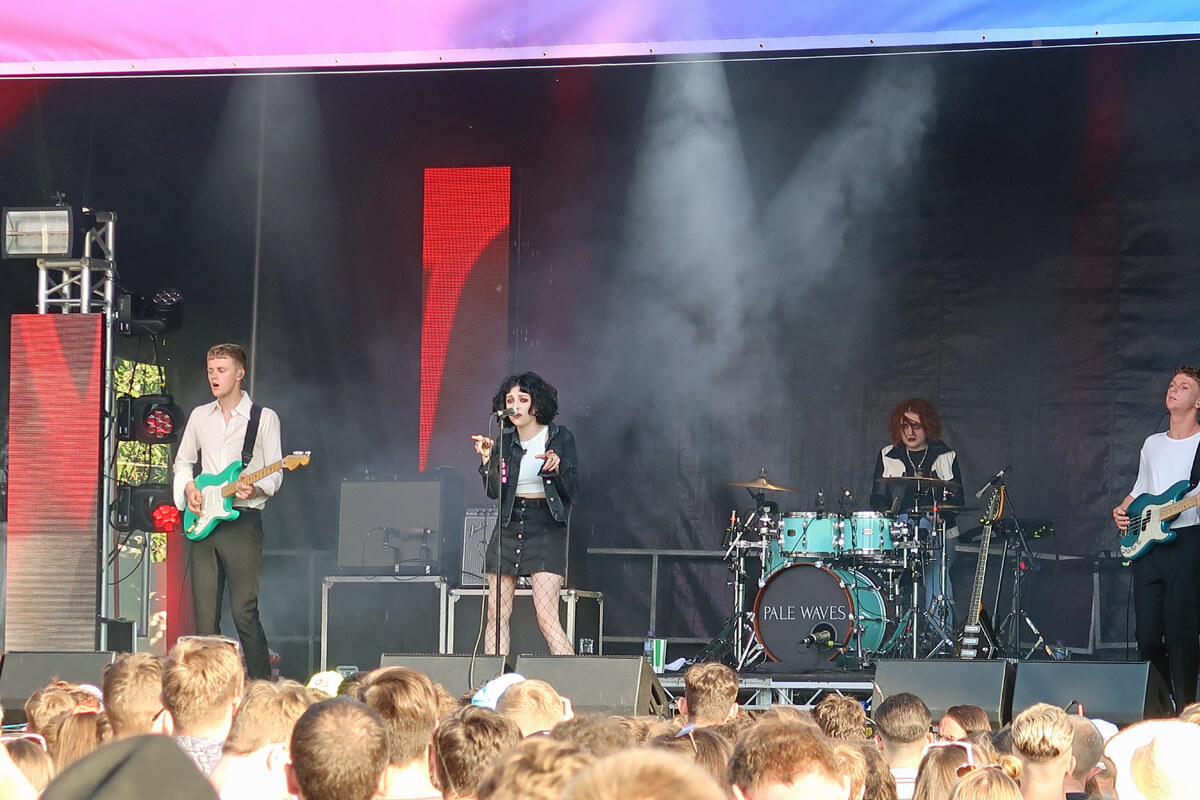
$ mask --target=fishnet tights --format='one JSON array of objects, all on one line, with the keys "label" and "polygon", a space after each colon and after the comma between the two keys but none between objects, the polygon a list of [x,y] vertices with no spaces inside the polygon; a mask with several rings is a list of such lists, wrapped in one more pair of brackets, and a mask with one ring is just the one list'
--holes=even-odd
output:
[{"label": "fishnet tights", "polygon": [[[539,572],[532,575],[532,598],[539,627],[552,655],[573,655],[573,648],[559,620],[560,591],[562,583],[562,576],[547,572]],[[485,652],[492,655],[497,651],[495,646],[497,625],[495,613],[496,606],[497,580],[499,580],[500,638],[502,653],[509,654],[511,650],[511,631],[510,622],[515,600],[516,576],[488,573],[488,609],[485,636]]]}]

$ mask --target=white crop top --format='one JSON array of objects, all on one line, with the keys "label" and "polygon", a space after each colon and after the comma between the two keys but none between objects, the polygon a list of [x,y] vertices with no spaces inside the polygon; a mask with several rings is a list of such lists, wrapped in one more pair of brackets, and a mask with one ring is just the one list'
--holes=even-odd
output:
[{"label": "white crop top", "polygon": [[543,480],[538,474],[544,466],[545,461],[536,457],[545,454],[549,428],[545,427],[529,441],[521,443],[524,450],[524,455],[521,461],[516,490],[517,495],[536,496],[545,496]]}]

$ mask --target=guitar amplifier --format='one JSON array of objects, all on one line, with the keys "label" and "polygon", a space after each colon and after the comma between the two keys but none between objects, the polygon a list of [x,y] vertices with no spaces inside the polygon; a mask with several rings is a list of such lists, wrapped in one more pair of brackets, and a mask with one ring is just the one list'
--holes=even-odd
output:
[{"label": "guitar amplifier", "polygon": [[482,587],[486,585],[484,552],[487,542],[496,525],[497,515],[495,506],[466,509],[463,529],[460,587]]},{"label": "guitar amplifier", "polygon": [[343,575],[443,576],[457,582],[461,569],[461,528],[464,512],[463,476],[451,469],[439,469],[403,480],[385,481],[346,481],[341,484],[337,554],[337,569]]}]

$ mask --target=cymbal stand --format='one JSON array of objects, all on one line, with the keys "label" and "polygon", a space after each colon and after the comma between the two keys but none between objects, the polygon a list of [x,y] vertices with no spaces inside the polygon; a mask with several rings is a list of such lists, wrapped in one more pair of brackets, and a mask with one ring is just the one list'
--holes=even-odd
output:
[{"label": "cymbal stand", "polygon": [[937,594],[932,597],[930,604],[932,613],[938,618],[942,628],[946,628],[951,614],[950,602],[946,593],[948,566],[945,520],[940,516],[939,501],[935,492],[933,510],[933,523],[934,539],[937,545],[938,554],[938,572],[940,580]]},{"label": "cymbal stand", "polygon": [[[725,556],[726,561],[735,553],[730,568],[733,578],[729,585],[733,587],[733,614],[725,620],[720,634],[701,650],[695,661],[711,660],[731,650],[731,660],[739,670],[762,652],[762,645],[754,638],[753,613],[746,610],[745,602],[747,574],[745,551],[757,548],[762,566],[759,579],[760,588],[765,582],[765,572],[770,543],[769,538],[769,506],[762,492],[748,491],[755,502],[755,508],[742,524],[738,522],[736,508],[731,514]],[[757,543],[746,542],[744,536],[758,528],[760,535]]]},{"label": "cymbal stand", "polygon": [[[920,598],[920,587],[924,580],[924,568],[928,561],[924,559],[914,558],[910,573],[911,587],[911,606],[910,610],[912,627],[911,653],[914,659],[935,657],[944,650],[953,646],[953,638],[947,630],[947,618],[949,611],[949,601],[944,592],[948,565],[945,544],[945,527],[940,515],[938,495],[933,492],[933,519],[934,527],[930,535],[939,547],[935,548],[940,552],[938,566],[943,589],[926,604],[922,604]],[[913,497],[913,509],[907,513],[913,526],[913,535],[919,542],[921,526],[920,492]],[[931,638],[936,635],[937,639],[931,650],[922,656],[920,652],[922,640],[927,636]]]}]

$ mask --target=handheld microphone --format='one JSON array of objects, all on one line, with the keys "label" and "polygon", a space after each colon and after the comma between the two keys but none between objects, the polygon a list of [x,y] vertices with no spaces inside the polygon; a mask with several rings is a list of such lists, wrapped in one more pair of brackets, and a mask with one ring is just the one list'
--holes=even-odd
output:
[{"label": "handheld microphone", "polygon": [[975,495],[976,499],[981,498],[983,494],[991,488],[997,485],[1003,478],[1006,473],[1011,470],[1011,465],[1007,465],[986,483]]},{"label": "handheld microphone", "polygon": [[501,419],[513,416],[517,414],[518,410],[515,408],[507,408],[495,412],[495,416]]}]

